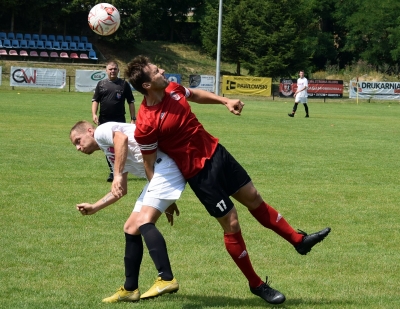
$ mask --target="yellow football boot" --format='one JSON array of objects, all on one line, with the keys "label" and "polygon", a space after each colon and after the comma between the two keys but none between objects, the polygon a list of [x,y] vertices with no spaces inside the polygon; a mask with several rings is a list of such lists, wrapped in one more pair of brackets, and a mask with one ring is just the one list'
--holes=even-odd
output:
[{"label": "yellow football boot", "polygon": [[135,302],[140,300],[140,294],[139,289],[137,289],[133,291],[128,291],[122,286],[121,286],[114,295],[111,296],[103,299],[102,302],[107,303],[126,302]]},{"label": "yellow football boot", "polygon": [[174,293],[178,291],[179,289],[179,285],[176,279],[174,278],[170,281],[165,281],[160,278],[162,277],[158,277],[155,282],[153,286],[146,292],[140,296],[140,299],[147,299],[159,296],[168,293]]}]

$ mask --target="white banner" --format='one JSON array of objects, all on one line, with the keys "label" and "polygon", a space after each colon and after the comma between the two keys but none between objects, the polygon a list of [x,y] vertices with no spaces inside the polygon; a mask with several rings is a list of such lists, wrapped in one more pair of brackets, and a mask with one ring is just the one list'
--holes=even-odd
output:
[{"label": "white banner", "polygon": [[64,88],[66,84],[66,69],[55,69],[37,68],[15,67],[12,66],[10,76],[10,86],[34,87],[49,88]]},{"label": "white banner", "polygon": [[189,88],[195,88],[200,89],[211,92],[214,92],[215,80],[215,76],[207,75],[190,75],[189,78]]},{"label": "white banner", "polygon": [[358,90],[358,98],[363,99],[389,99],[387,100],[396,99],[396,100],[400,99],[400,82],[373,82],[361,81],[351,80],[349,90],[349,98],[357,98],[357,88]]},{"label": "white banner", "polygon": [[81,92],[92,92],[95,90],[96,86],[99,81],[107,78],[107,73],[103,70],[76,70],[75,85],[75,90]]}]

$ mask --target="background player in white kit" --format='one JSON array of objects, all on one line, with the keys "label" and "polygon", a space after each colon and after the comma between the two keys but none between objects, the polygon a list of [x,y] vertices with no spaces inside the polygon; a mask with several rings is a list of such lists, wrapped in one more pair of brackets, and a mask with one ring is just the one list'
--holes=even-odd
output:
[{"label": "background player in white kit", "polygon": [[307,91],[308,87],[308,81],[306,77],[304,77],[304,71],[300,71],[299,73],[299,77],[297,81],[297,89],[295,93],[294,92],[295,101],[292,113],[287,114],[289,115],[287,116],[294,117],[295,114],[297,109],[298,103],[302,103],[303,104],[305,109],[306,115],[305,117],[308,118],[309,116],[309,112],[307,102],[308,95]]},{"label": "background player in white kit", "polygon": [[[102,300],[105,302],[135,301],[177,291],[179,289],[179,285],[172,273],[164,239],[159,231],[152,228],[149,234],[147,226],[154,226],[161,214],[165,212],[169,222],[173,225],[173,215],[174,211],[179,215],[178,209],[175,203],[184,189],[186,182],[174,161],[167,155],[159,150],[153,175],[146,175],[141,152],[134,138],[135,124],[108,122],[101,125],[96,128],[90,123],[86,121],[80,121],[73,126],[70,132],[70,139],[79,152],[90,154],[97,150],[102,150],[114,167],[114,178],[111,191],[94,204],[84,203],[75,205],[82,215],[90,215],[114,203],[127,193],[127,175],[130,173],[149,180],[140,195],[130,216],[124,225],[124,229],[126,241],[125,246],[125,283],[115,294]],[[154,295],[152,288],[141,296],[138,287],[139,270],[143,254],[143,245],[142,238],[154,237],[151,233],[160,234],[163,243],[156,245],[165,247],[166,257],[163,250],[158,250],[147,245],[150,254],[159,273],[157,281],[163,281],[163,293],[158,292]]]}]

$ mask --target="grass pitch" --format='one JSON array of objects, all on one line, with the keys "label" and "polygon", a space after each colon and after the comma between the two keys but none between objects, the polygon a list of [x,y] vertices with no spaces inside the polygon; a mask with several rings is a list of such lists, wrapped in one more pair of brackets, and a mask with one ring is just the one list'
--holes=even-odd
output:
[{"label": "grass pitch", "polygon": [[[310,118],[306,119],[301,105],[295,118],[288,118],[293,103],[260,100],[248,101],[244,98],[246,105],[241,117],[230,114],[223,106],[192,104],[194,112],[209,131],[220,138],[221,142],[247,170],[266,201],[275,207],[296,228],[311,232],[330,226],[333,232],[307,256],[299,256],[291,246],[272,232],[261,227],[242,206],[237,205],[243,233],[256,272],[263,277],[268,275],[273,287],[286,294],[287,300],[280,308],[400,308],[399,243],[400,239],[399,200],[400,105],[389,102],[370,103],[310,101]],[[106,183],[108,172],[104,157],[100,152],[87,156],[77,152],[69,141],[69,130],[77,120],[91,120],[91,94],[17,91],[2,91],[0,99],[0,165],[1,227],[0,248],[0,308],[109,308],[114,305],[101,304],[101,299],[114,293],[124,280],[123,256],[124,252],[123,226],[145,181],[130,176],[128,197],[92,216],[82,217],[75,209],[75,203],[94,202],[109,190],[110,184]],[[178,203],[182,214],[171,228],[163,217],[157,225],[166,238],[174,273],[181,285],[178,293],[143,302],[117,304],[118,308],[258,308],[273,307],[250,293],[245,279],[225,251],[221,230],[216,221],[208,215],[188,187]],[[140,287],[142,293],[151,286],[157,274],[149,255],[145,252],[141,270]]]}]

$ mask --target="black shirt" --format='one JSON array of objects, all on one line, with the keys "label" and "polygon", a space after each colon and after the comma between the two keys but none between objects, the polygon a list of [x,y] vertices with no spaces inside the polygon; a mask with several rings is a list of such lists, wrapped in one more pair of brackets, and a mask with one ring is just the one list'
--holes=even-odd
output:
[{"label": "black shirt", "polygon": [[97,85],[93,96],[92,101],[97,101],[100,105],[100,110],[99,117],[100,117],[109,121],[118,121],[116,120],[125,117],[125,107],[124,102],[126,98],[128,104],[132,104],[134,101],[134,99],[129,83],[119,78],[114,81],[107,79],[99,81]]}]

